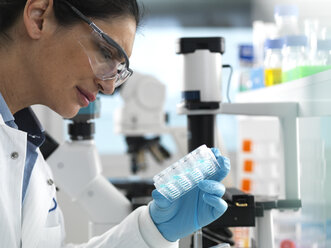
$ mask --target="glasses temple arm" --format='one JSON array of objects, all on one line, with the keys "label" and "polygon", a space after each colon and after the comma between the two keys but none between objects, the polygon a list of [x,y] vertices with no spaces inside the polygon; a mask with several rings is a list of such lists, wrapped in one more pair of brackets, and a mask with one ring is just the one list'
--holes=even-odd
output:
[{"label": "glasses temple arm", "polygon": [[107,35],[96,25],[88,18],[83,14],[76,8],[70,3],[66,1],[62,1],[66,4],[82,19],[91,26],[91,28],[104,38],[107,42],[114,46],[121,52],[124,57],[127,68],[129,68],[129,60],[127,55],[123,49],[114,41]]}]

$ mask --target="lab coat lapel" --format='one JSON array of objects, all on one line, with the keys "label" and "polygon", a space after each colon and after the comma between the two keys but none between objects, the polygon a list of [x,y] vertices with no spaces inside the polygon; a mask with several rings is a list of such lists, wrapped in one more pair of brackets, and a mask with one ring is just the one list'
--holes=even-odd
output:
[{"label": "lab coat lapel", "polygon": [[[20,131],[9,127],[5,124],[0,113],[0,192],[1,196],[0,201],[0,247],[19,247],[21,234],[21,213],[22,191],[22,181],[25,162],[26,150],[26,133]],[[12,157],[15,152],[16,156]]]},{"label": "lab coat lapel", "polygon": [[45,227],[48,211],[53,203],[52,200],[55,195],[55,186],[48,184],[50,176],[47,170],[47,165],[45,161],[44,161],[40,152],[38,152],[38,158],[32,172],[29,184],[27,190],[23,206],[23,213],[22,236],[22,242],[23,248],[33,248],[37,247],[44,229]]}]

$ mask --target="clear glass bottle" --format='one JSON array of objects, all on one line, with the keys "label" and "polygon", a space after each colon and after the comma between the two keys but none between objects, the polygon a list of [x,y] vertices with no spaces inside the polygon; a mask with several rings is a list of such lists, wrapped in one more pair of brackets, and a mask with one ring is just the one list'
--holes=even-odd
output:
[{"label": "clear glass bottle", "polygon": [[318,19],[305,19],[303,23],[304,23],[304,34],[307,36],[308,40],[309,56],[309,60],[313,61],[315,59],[317,51],[317,40],[321,38],[320,36],[321,36],[320,24]]},{"label": "clear glass bottle", "polygon": [[315,56],[312,60],[312,64],[309,69],[311,75],[312,74],[318,73],[320,72],[331,69],[331,39],[328,39],[324,40],[318,40],[317,43],[317,50]]},{"label": "clear glass bottle", "polygon": [[239,60],[240,64],[239,85],[239,91],[242,92],[253,89],[252,88],[252,83],[250,74],[254,64],[254,52],[253,45],[251,44],[243,44],[239,45]]},{"label": "clear glass bottle", "polygon": [[282,82],[282,53],[283,43],[284,45],[283,39],[267,39],[265,42],[265,55],[264,66],[265,86],[270,86],[274,85],[279,84]]},{"label": "clear glass bottle", "polygon": [[307,37],[302,35],[288,36],[284,37],[284,44],[282,52],[283,57],[282,66],[282,81],[285,82],[298,79],[303,77],[307,75],[308,57],[307,46],[308,44]]},{"label": "clear glass bottle", "polygon": [[299,28],[298,21],[299,11],[297,6],[295,5],[276,5],[274,11],[274,15],[275,21],[277,28],[278,37],[282,37],[290,35],[295,35],[299,34]]},{"label": "clear glass bottle", "polygon": [[331,26],[330,24],[328,25],[321,26],[320,31],[320,38],[324,40],[327,39],[331,39]]},{"label": "clear glass bottle", "polygon": [[316,61],[316,65],[323,66],[331,66],[331,39],[326,39],[328,40],[318,40],[317,43],[317,48]]}]

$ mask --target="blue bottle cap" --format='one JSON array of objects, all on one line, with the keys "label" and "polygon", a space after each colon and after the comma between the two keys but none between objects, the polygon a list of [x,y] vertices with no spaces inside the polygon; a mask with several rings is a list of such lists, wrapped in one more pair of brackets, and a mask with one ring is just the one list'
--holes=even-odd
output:
[{"label": "blue bottle cap", "polygon": [[265,48],[268,49],[280,49],[282,48],[284,44],[284,40],[282,39],[267,39],[265,42]]},{"label": "blue bottle cap", "polygon": [[328,39],[324,40],[318,40],[317,43],[317,49],[319,50],[330,51],[331,49],[331,39]]},{"label": "blue bottle cap", "polygon": [[280,16],[298,16],[299,14],[299,10],[297,6],[295,5],[276,5],[274,9],[274,14]]},{"label": "blue bottle cap", "polygon": [[287,46],[307,46],[308,44],[308,40],[306,36],[302,35],[293,35],[289,36],[285,36],[284,39],[284,45]]},{"label": "blue bottle cap", "polygon": [[240,45],[239,46],[239,59],[243,61],[250,62],[254,63],[254,52],[253,45],[251,44],[242,44]]}]

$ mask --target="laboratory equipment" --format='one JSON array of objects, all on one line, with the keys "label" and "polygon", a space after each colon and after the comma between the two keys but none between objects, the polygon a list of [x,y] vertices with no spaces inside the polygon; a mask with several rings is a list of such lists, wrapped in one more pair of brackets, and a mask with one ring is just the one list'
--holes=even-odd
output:
[{"label": "laboratory equipment", "polygon": [[265,86],[270,86],[281,83],[282,81],[282,56],[283,40],[281,39],[267,39],[265,43],[265,58],[264,62]]},{"label": "laboratory equipment", "polygon": [[172,126],[167,125],[167,116],[164,110],[165,97],[166,97],[165,85],[153,76],[137,72],[135,72],[129,80],[127,84],[122,85],[120,89],[120,94],[123,100],[123,105],[114,111],[115,132],[125,136],[128,147],[128,152],[131,157],[131,172],[135,174],[147,168],[145,153],[149,152],[156,160],[160,164],[171,156],[165,147],[161,145],[160,136],[169,133],[175,142],[177,154],[172,157],[183,157],[187,152],[187,146],[185,142],[187,133],[185,128]]},{"label": "laboratory equipment", "polygon": [[212,223],[207,226],[208,229],[213,230],[217,235],[221,227],[222,228],[235,227],[254,227],[256,224],[256,216],[263,216],[263,206],[255,201],[255,197],[253,195],[244,193],[244,192],[235,188],[227,188],[223,198],[228,204],[228,210],[218,219]]},{"label": "laboratory equipment", "polygon": [[[53,171],[57,184],[60,189],[63,210],[67,221],[68,232],[71,239],[75,236],[80,239],[86,236],[71,230],[77,228],[75,221],[78,217],[81,221],[81,228],[88,224],[88,235],[91,237],[102,233],[118,223],[131,212],[133,208],[147,204],[151,199],[151,188],[154,188],[152,183],[140,178],[109,179],[104,178],[99,154],[94,141],[94,118],[99,117],[100,105],[99,99],[86,109],[81,109],[78,115],[70,121],[70,139],[62,144],[58,148],[55,146],[48,150],[48,161]],[[162,165],[167,156],[167,152],[160,143],[159,135],[170,134],[174,138],[177,145],[177,153],[170,158],[174,160],[179,156],[183,156],[186,152],[186,129],[179,127],[170,127],[166,125],[166,116],[163,110],[163,106],[165,98],[165,89],[163,84],[153,77],[136,72],[129,83],[121,86],[120,93],[124,100],[124,106],[117,110],[121,118],[117,119],[115,114],[115,130],[126,135],[130,142],[129,152],[132,157],[131,166],[131,172],[139,172],[143,169],[138,165],[141,153],[149,152],[157,158],[157,162]],[[110,160],[121,158],[127,166],[126,154],[110,155]],[[77,175],[77,181],[72,179],[72,175]],[[113,185],[122,190],[120,194]],[[156,137],[150,138],[150,134],[156,134]],[[105,167],[105,173],[107,173],[107,167]],[[73,199],[74,203],[68,202]],[[113,176],[108,172],[109,177]]]},{"label": "laboratory equipment", "polygon": [[209,248],[230,248],[230,245],[228,244],[221,244],[217,245]]},{"label": "laboratory equipment", "polygon": [[[312,75],[328,69],[328,67],[323,67],[323,65],[320,65],[317,58],[313,59],[309,59],[309,51],[307,45],[308,45],[306,36],[298,35],[300,36],[288,36],[284,38],[285,44],[283,50],[282,75],[282,81],[286,82],[298,79]],[[327,55],[329,51],[320,51],[328,48],[327,40],[319,42],[319,55],[321,59],[320,61],[323,61],[323,54]]]},{"label": "laboratory equipment", "polygon": [[331,39],[331,26],[327,25],[323,26],[321,26],[320,31],[320,38],[324,40],[327,39]]},{"label": "laboratory equipment", "polygon": [[286,82],[301,78],[310,75],[309,66],[308,62],[307,37],[302,35],[291,35],[284,38],[283,58],[282,67],[282,82]]},{"label": "laboratory equipment", "polygon": [[317,43],[317,51],[316,58],[315,62],[317,66],[326,67],[324,68],[320,68],[324,70],[327,69],[331,69],[331,39],[327,39],[325,40],[318,40]]},{"label": "laboratory equipment", "polygon": [[[330,70],[328,70],[302,79],[291,82],[291,84],[283,84],[253,92],[239,94],[236,101],[245,104],[249,104],[258,103],[262,105],[267,103],[273,101],[283,104],[290,102],[297,102],[298,106],[298,110],[294,116],[296,116],[297,130],[298,167],[300,174],[299,180],[300,188],[300,198],[302,202],[302,208],[298,211],[273,212],[275,227],[275,244],[280,245],[282,241],[290,239],[296,242],[298,247],[330,247],[324,245],[328,228],[327,224],[330,217],[330,198],[328,189],[330,184],[330,173],[326,172],[329,165],[330,135],[329,129],[330,121],[330,81],[331,77]],[[272,126],[279,125],[280,131],[284,130],[283,124],[274,118]],[[286,168],[291,165],[285,157],[285,176],[289,173]],[[264,128],[271,127],[269,125]],[[286,142],[282,142],[284,146]]]},{"label": "laboratory equipment", "polygon": [[265,40],[269,38],[273,39],[277,37],[277,31],[276,24],[274,23],[268,23],[260,21],[254,21],[253,24],[253,37],[254,57],[254,67],[261,67],[263,66],[264,58],[264,46]]},{"label": "laboratory equipment", "polygon": [[[223,37],[195,38],[186,37],[188,38],[179,38],[177,46],[177,54],[184,54],[184,76],[182,92],[183,100],[180,107],[190,110],[209,110],[218,109],[222,100],[222,76],[222,55],[225,50],[225,41]],[[188,115],[188,150],[192,151],[204,143],[209,147],[214,147],[214,142],[215,135],[214,130],[215,118],[215,114],[207,114],[203,113],[199,115]],[[202,247],[201,239],[198,238],[200,231],[195,234],[195,241],[194,248]]]},{"label": "laboratory equipment", "polygon": [[[214,119],[215,115],[220,113],[242,115],[273,116],[279,118],[282,128],[280,133],[283,140],[283,145],[282,154],[284,155],[285,167],[284,180],[285,188],[284,199],[277,199],[261,198],[258,202],[263,208],[263,216],[257,217],[257,239],[258,247],[274,247],[273,240],[273,228],[272,209],[299,209],[301,206],[300,196],[299,175],[297,152],[297,134],[296,129],[297,103],[265,103],[261,104],[247,103],[235,104],[221,103],[221,86],[220,88],[221,80],[218,76],[221,72],[221,57],[219,53],[223,53],[222,45],[224,41],[223,38],[183,38],[179,40],[179,49],[177,52],[184,55],[184,82],[183,91],[184,101],[178,105],[177,109],[179,114],[183,114],[188,115],[189,145],[189,149],[195,148],[202,141],[209,144],[214,142],[214,132],[215,124]],[[215,92],[208,98],[204,98],[199,96],[207,96],[209,85],[211,90],[220,89],[218,100],[215,104]],[[219,68],[218,71],[212,71],[208,68]],[[196,247],[201,247],[201,244],[196,244]],[[204,60],[200,59],[204,55]]]},{"label": "laboratory equipment", "polygon": [[[184,79],[182,93],[182,101],[179,105],[185,109],[194,110],[209,110],[218,109],[222,100],[221,91],[222,93],[222,55],[225,49],[224,38],[220,37],[216,37],[212,38],[182,38],[178,41],[177,54],[184,54]],[[215,114],[202,115],[188,115],[188,124],[189,138],[188,143],[189,151],[192,151],[204,143],[209,147],[214,147],[214,130]]]},{"label": "laboratory equipment", "polygon": [[230,161],[225,157],[221,156],[220,151],[216,148],[211,148],[212,151],[217,161],[221,166],[217,173],[210,178],[210,180],[202,180],[197,186],[175,201],[171,202],[157,190],[153,190],[152,194],[153,200],[150,204],[149,207],[151,217],[159,230],[168,241],[175,241],[185,237],[196,231],[200,228],[209,224],[221,216],[227,210],[227,204],[220,198],[224,195],[225,189],[223,185],[219,183],[221,181],[227,176],[230,170]]},{"label": "laboratory equipment", "polygon": [[99,116],[100,110],[100,103],[98,99],[85,108],[82,108],[74,118],[70,119],[69,130],[70,140],[66,141],[58,147],[54,147],[47,160],[52,170],[56,185],[62,190],[74,201],[79,203],[89,216],[89,237],[101,234],[110,228],[121,222],[131,211],[131,204],[128,199],[109,182],[102,174],[102,167],[93,137],[95,131],[93,119]]},{"label": "laboratory equipment", "polygon": [[238,46],[239,50],[239,58],[240,64],[239,85],[239,91],[241,92],[249,90],[253,87],[251,79],[251,69],[253,68],[254,64],[254,52],[253,45],[251,44],[242,44]]},{"label": "laboratory equipment", "polygon": [[199,182],[203,180],[211,177],[219,170],[221,165],[219,165],[212,151],[204,145],[202,145],[178,161],[159,173],[153,177],[154,184],[157,190],[170,201],[173,201],[182,196],[189,191],[196,187]]},{"label": "laboratory equipment", "polygon": [[295,5],[276,5],[274,11],[274,16],[277,29],[277,32],[278,38],[290,35],[298,35],[299,33],[299,23],[298,25],[299,10],[297,6]]},{"label": "laboratory equipment", "polygon": [[[220,108],[222,99],[221,94],[221,75],[222,63],[221,56],[224,52],[224,39],[220,37],[213,37],[211,38],[182,38],[179,40],[177,53],[184,54],[184,83],[182,95],[184,100],[178,106],[179,113],[188,115],[188,123],[189,141],[188,139],[189,150],[193,150],[200,145],[205,143],[209,146],[213,146],[214,140],[215,116]],[[202,247],[201,231],[194,234],[194,248]],[[249,206],[254,209],[254,205],[249,204],[244,206]],[[227,212],[223,215],[227,216]],[[260,228],[264,229],[265,226]]]},{"label": "laboratory equipment", "polygon": [[309,60],[314,60],[317,50],[317,42],[321,37],[320,24],[318,19],[305,19],[303,23],[304,27],[304,33],[308,40],[308,46]]}]

